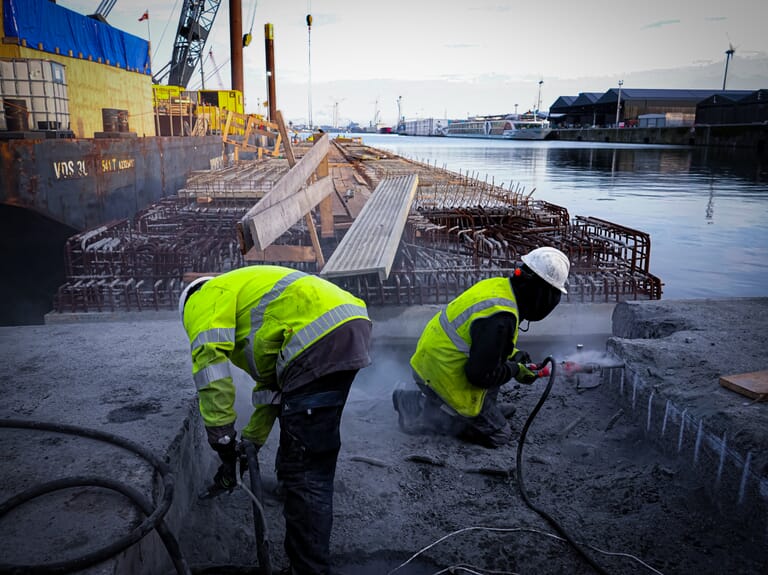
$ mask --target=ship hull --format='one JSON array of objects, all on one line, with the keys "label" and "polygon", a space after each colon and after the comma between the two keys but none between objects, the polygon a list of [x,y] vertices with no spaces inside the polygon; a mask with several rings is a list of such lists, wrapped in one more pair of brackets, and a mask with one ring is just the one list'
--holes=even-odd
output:
[{"label": "ship hull", "polygon": [[506,116],[508,117],[476,117],[468,120],[452,121],[442,130],[442,134],[449,137],[514,140],[545,140],[552,132],[549,122],[544,121],[520,119],[516,117]]},{"label": "ship hull", "polygon": [[177,138],[155,137],[72,139],[13,139],[0,142],[0,169],[6,182],[0,189],[0,203],[31,210],[77,230],[83,230],[112,220],[132,217],[140,210],[163,197],[175,195],[192,171],[209,169],[222,159],[223,147],[220,135]]},{"label": "ship hull", "polygon": [[444,134],[446,137],[459,138],[489,139],[506,140],[545,140],[553,130],[548,129],[546,130],[535,130],[517,131],[501,134],[485,134],[481,133],[473,134],[452,134],[448,133]]}]

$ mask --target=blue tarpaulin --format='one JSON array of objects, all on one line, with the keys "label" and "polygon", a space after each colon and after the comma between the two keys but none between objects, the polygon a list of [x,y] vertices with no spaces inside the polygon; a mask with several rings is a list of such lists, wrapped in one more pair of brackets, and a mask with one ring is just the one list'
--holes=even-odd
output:
[{"label": "blue tarpaulin", "polygon": [[121,31],[107,24],[57,5],[49,0],[3,0],[3,25],[5,37],[26,41],[28,47],[36,49],[41,45],[43,51],[56,54],[57,47],[61,55],[69,55],[70,49],[74,57],[89,58],[126,69],[146,74],[151,74],[148,42],[140,38]]}]

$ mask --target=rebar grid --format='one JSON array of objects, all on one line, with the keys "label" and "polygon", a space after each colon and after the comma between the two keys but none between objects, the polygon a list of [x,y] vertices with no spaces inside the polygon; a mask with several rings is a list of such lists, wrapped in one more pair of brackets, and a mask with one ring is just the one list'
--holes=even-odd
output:
[{"label": "rebar grid", "polygon": [[565,301],[576,302],[621,301],[627,299],[661,299],[662,284],[659,279],[649,273],[647,267],[651,241],[647,234],[595,218],[578,217],[571,223],[566,209],[549,203],[527,200],[519,204],[491,208],[480,205],[450,209],[425,209],[423,204],[409,217],[399,251],[389,277],[384,282],[371,275],[340,280],[343,286],[372,304],[387,305],[446,303],[480,279],[509,275],[521,262],[521,256],[539,246],[554,246],[565,252],[572,264]]},{"label": "rebar grid", "polygon": [[251,206],[243,201],[239,207],[230,202],[200,206],[174,198],[161,201],[136,215],[133,226],[128,220],[116,221],[71,237],[65,246],[65,265],[66,283],[60,286],[54,298],[54,309],[58,312],[135,310],[150,309],[175,309],[181,291],[183,273],[201,270],[218,272],[242,266],[243,260],[234,231],[236,223]]},{"label": "rebar grid", "polygon": [[[420,182],[390,275],[382,282],[376,275],[339,278],[332,280],[373,305],[445,304],[478,280],[511,274],[520,263],[522,255],[539,246],[553,246],[562,250],[572,263],[565,302],[619,302],[626,299],[661,299],[662,281],[649,273],[650,237],[645,233],[596,218],[576,216],[572,221],[566,208],[532,198],[521,186],[500,186],[471,174],[458,174],[428,163],[409,160],[365,146],[334,147],[370,183],[397,175],[419,173]],[[243,163],[227,169],[193,174],[177,197],[163,199],[137,214],[132,225],[128,220],[113,222],[71,237],[66,246],[66,281],[54,298],[55,310],[62,312],[175,308],[185,272],[223,272],[245,265],[236,237],[235,224],[287,170],[286,161],[270,159]],[[312,246],[309,231],[302,218],[274,243]],[[316,262],[273,262],[317,274]],[[334,250],[344,233],[337,233],[335,237],[322,240],[326,255]]]},{"label": "rebar grid", "polygon": [[200,198],[231,199],[236,200],[250,199],[252,204],[258,199],[270,191],[289,169],[287,160],[269,158],[256,161],[243,161],[221,169],[194,173],[188,178],[185,187],[178,191],[178,196],[183,199],[194,200]]}]

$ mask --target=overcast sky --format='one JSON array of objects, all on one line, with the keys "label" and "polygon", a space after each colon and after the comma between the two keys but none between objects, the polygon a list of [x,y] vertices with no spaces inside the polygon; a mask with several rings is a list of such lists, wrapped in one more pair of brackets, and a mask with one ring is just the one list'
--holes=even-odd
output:
[{"label": "overcast sky", "polygon": [[[378,112],[380,121],[392,124],[398,116],[398,97],[405,117],[465,117],[470,114],[492,114],[535,109],[541,89],[541,109],[545,110],[561,95],[607,91],[623,79],[625,88],[674,88],[721,89],[725,70],[725,52],[732,43],[735,53],[728,70],[728,89],[768,89],[768,0],[565,0],[530,2],[503,0],[242,0],[244,34],[252,29],[253,41],[244,51],[246,112],[256,112],[266,96],[264,23],[274,24],[277,104],[287,119],[305,122],[311,109],[314,123],[332,124],[335,115],[340,125],[352,120],[368,126]],[[158,70],[169,61],[183,0],[118,0],[107,20],[115,27],[152,41],[153,69]],[[225,88],[230,86],[229,47],[229,0],[222,0],[205,53],[212,49]],[[93,13],[99,0],[58,0],[58,4],[82,13]],[[212,62],[206,61],[206,88],[220,87]],[[146,8],[150,14],[149,24],[137,21]],[[199,88],[200,74],[193,77],[189,87]],[[313,14],[312,29],[308,32],[306,14]]]}]

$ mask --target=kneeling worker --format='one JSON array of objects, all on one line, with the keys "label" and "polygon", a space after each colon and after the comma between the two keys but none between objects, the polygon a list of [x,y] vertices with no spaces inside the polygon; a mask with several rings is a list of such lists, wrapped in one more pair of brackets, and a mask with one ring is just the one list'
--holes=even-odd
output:
[{"label": "kneeling worker", "polygon": [[532,384],[538,376],[526,366],[531,360],[527,353],[516,348],[520,323],[524,320],[537,321],[544,319],[560,303],[570,269],[570,262],[564,253],[552,247],[540,247],[521,257],[523,265],[515,269],[511,277],[492,278],[479,281],[453,300],[430,320],[422,333],[410,362],[418,389],[396,389],[392,396],[401,429],[408,433],[438,433],[454,435],[488,447],[507,445],[511,438],[510,426],[496,401],[500,387],[513,378],[521,383]]},{"label": "kneeling worker", "polygon": [[191,345],[193,379],[199,393],[199,407],[211,446],[222,460],[216,483],[235,486],[236,472],[235,390],[229,362],[249,373],[255,382],[252,396],[254,410],[241,435],[258,448],[264,444],[277,417],[281,423],[276,469],[285,492],[284,513],[286,528],[284,547],[291,564],[288,572],[294,575],[320,575],[330,573],[330,539],[332,524],[333,485],[340,444],[340,420],[350,387],[358,370],[370,364],[369,350],[371,327],[365,303],[337,286],[314,275],[279,266],[257,265],[238,269],[218,276],[198,278],[189,284],[180,297],[179,308]]}]

